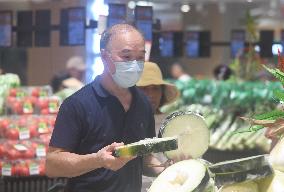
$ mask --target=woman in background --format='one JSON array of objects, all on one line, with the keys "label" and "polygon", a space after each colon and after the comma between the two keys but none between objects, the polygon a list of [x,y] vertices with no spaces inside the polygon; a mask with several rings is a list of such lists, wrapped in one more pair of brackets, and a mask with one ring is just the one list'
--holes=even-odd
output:
[{"label": "woman in background", "polygon": [[144,67],[144,69],[142,75],[140,79],[136,85],[142,90],[149,99],[151,103],[153,111],[154,111],[155,115],[156,129],[156,134],[160,128],[161,122],[167,115],[168,114],[162,114],[160,110],[160,107],[171,103],[175,101],[179,96],[179,92],[176,87],[175,85],[165,82],[163,79],[161,71],[158,65],[152,62],[145,62]]}]

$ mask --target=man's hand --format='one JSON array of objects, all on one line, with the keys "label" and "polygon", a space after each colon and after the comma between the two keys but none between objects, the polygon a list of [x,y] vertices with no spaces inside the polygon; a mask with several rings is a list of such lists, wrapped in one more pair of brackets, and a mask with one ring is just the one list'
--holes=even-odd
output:
[{"label": "man's hand", "polygon": [[114,157],[112,154],[116,147],[118,147],[124,145],[123,143],[112,143],[112,144],[105,147],[98,151],[96,154],[99,160],[102,167],[115,171],[119,170],[121,168],[129,161],[135,158],[137,156],[129,157]]}]

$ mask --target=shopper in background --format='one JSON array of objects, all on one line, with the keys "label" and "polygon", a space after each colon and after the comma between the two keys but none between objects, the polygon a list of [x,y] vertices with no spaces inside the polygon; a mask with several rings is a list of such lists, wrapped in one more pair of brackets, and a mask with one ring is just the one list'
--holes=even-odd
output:
[{"label": "shopper in background", "polygon": [[222,65],[217,65],[219,66],[215,67],[213,73],[216,80],[227,80],[231,77],[232,73],[232,70],[226,65],[220,64]]},{"label": "shopper in background", "polygon": [[83,83],[84,81],[85,76],[86,66],[82,57],[78,56],[73,56],[67,61],[66,66],[67,73],[71,76],[69,77],[75,78]]},{"label": "shopper in background", "polygon": [[[66,190],[68,192],[140,192],[143,168],[143,165],[156,164],[161,163],[151,155],[144,157],[116,157],[112,155],[115,148],[119,146],[155,136],[154,118],[151,106],[145,95],[134,86],[141,76],[144,64],[145,54],[145,44],[143,36],[133,26],[126,24],[117,24],[108,29],[102,34],[100,43],[101,47],[101,55],[104,65],[104,71],[102,75],[96,77],[94,81],[66,99],[61,106],[57,117],[46,160],[46,171],[48,176],[53,177],[69,177]],[[157,167],[149,167],[152,175],[157,175],[165,168]]]},{"label": "shopper in background", "polygon": [[171,67],[170,69],[170,73],[173,78],[177,80],[183,81],[187,81],[191,79],[191,78],[184,70],[182,66],[178,63],[174,63]]},{"label": "shopper in background", "polygon": [[179,96],[179,92],[176,87],[175,85],[165,82],[163,79],[161,71],[159,67],[156,63],[150,62],[145,62],[144,67],[144,69],[142,75],[140,79],[136,85],[142,90],[149,99],[151,103],[153,111],[155,112],[156,132],[159,128],[161,124],[161,120],[165,118],[167,114],[163,114],[160,112],[160,108],[164,105],[169,104],[175,101]]},{"label": "shopper in background", "polygon": [[[55,93],[62,90],[62,89],[66,88],[66,82],[64,86],[63,81],[69,79],[69,82],[74,82],[74,79],[81,82],[82,86],[84,83],[85,73],[86,67],[82,57],[78,56],[73,56],[67,61],[66,66],[66,70],[64,71],[62,71],[54,75],[54,76],[51,80],[50,84],[54,93]],[[78,85],[78,83],[75,84]]]},{"label": "shopper in background", "polygon": [[64,89],[63,81],[70,78],[70,75],[69,74],[64,72],[59,72],[61,73],[57,73],[56,76],[55,74],[50,83],[50,85],[52,89],[53,93],[55,93],[62,90],[63,89]]}]

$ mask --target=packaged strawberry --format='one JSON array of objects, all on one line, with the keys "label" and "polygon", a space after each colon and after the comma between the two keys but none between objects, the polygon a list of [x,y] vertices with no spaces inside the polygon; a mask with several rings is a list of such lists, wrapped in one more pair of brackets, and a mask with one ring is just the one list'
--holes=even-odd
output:
[{"label": "packaged strawberry", "polygon": [[4,146],[6,150],[4,154],[4,158],[11,161],[22,159],[26,159],[35,158],[36,156],[36,149],[33,145],[33,142],[27,140],[23,141],[7,140]]},{"label": "packaged strawberry", "polygon": [[0,118],[0,137],[4,137],[5,135],[5,133],[9,126],[12,122],[10,118],[7,116],[2,116],[4,117]]}]

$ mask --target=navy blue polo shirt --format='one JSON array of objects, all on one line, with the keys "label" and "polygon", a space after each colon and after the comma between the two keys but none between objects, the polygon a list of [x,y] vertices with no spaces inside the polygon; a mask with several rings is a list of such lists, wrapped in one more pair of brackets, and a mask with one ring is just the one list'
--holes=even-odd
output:
[{"label": "navy blue polo shirt", "polygon": [[[132,95],[132,102],[127,113],[117,98],[111,95],[101,86],[100,81],[101,77],[99,75],[92,83],[87,85],[83,88],[65,100],[61,106],[56,121],[55,126],[49,146],[61,148],[77,154],[87,154],[94,153],[102,148],[115,142],[123,142],[127,144],[146,138],[151,138],[155,136],[154,118],[150,104],[145,95],[135,87],[130,88]],[[113,171],[103,168],[97,169],[81,176],[69,179],[67,186],[67,192],[140,192],[142,180],[142,157],[138,157],[129,162],[123,167],[117,171]]]}]

